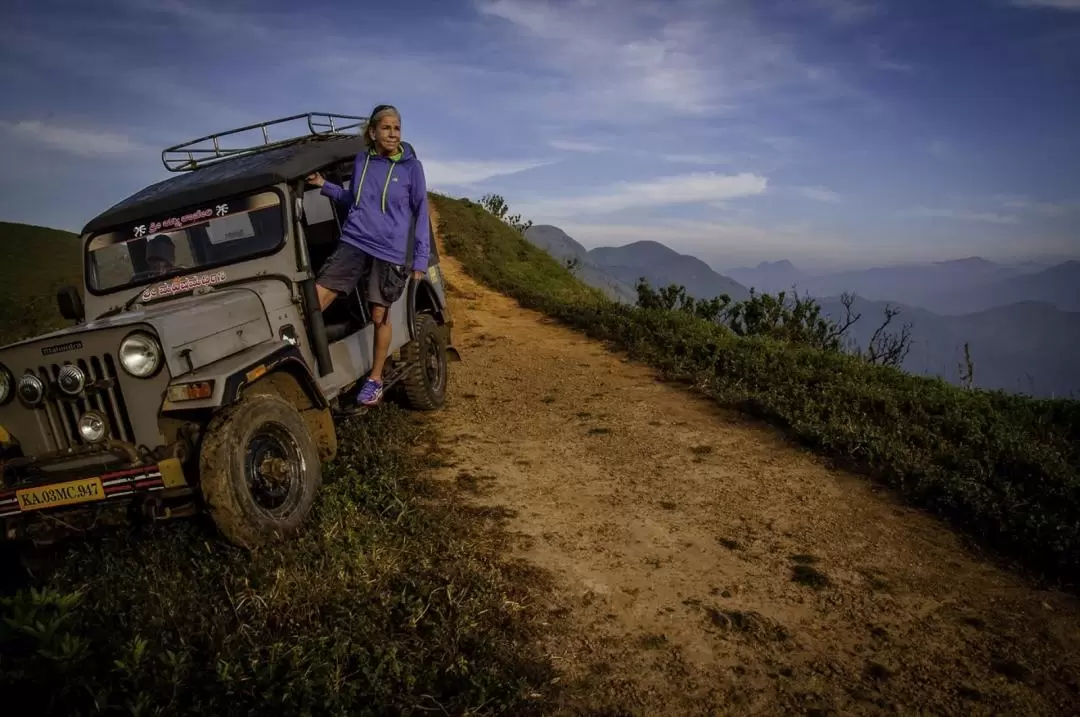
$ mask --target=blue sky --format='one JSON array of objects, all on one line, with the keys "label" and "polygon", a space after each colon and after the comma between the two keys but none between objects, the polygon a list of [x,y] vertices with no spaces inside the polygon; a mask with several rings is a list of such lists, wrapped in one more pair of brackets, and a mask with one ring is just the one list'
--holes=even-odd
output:
[{"label": "blue sky", "polygon": [[362,4],[353,0],[98,0],[93,3],[17,0],[7,3],[0,29],[0,154],[0,218],[79,230],[95,213],[167,174],[159,161],[162,147],[214,131],[308,110],[363,114],[380,101],[396,104],[403,112],[403,134],[418,148],[431,187],[459,197],[497,192],[528,219],[560,226],[589,248],[652,238],[722,267],[786,258],[811,269],[980,256],[1001,260],[1080,256],[1080,29],[1080,0],[402,0]]}]

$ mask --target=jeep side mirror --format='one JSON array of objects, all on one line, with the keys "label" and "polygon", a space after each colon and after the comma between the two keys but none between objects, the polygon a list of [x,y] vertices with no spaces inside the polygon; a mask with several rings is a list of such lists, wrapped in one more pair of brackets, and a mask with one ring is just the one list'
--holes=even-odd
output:
[{"label": "jeep side mirror", "polygon": [[63,318],[77,322],[81,322],[85,318],[84,308],[81,296],[76,288],[71,285],[64,285],[57,291],[57,300],[60,313]]}]

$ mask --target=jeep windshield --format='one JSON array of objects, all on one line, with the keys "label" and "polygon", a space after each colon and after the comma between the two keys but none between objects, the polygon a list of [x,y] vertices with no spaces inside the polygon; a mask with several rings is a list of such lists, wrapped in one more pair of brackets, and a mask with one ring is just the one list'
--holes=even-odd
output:
[{"label": "jeep windshield", "polygon": [[280,196],[276,191],[266,191],[184,209],[164,216],[154,217],[94,236],[87,242],[86,281],[88,291],[98,295],[193,274],[190,283],[178,278],[177,285],[189,283],[194,287],[203,283],[215,283],[223,278],[223,272],[213,270],[230,264],[268,254],[280,248],[284,240],[284,219]]}]

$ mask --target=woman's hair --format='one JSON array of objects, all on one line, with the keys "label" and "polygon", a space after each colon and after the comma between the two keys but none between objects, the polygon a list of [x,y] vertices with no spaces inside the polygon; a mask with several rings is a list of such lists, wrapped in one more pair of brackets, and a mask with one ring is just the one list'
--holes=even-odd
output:
[{"label": "woman's hair", "polygon": [[385,104],[380,104],[373,109],[368,118],[363,129],[363,137],[365,149],[369,149],[375,144],[370,134],[370,130],[377,125],[382,116],[389,114],[396,116],[400,122],[401,117],[399,112],[394,106]]}]

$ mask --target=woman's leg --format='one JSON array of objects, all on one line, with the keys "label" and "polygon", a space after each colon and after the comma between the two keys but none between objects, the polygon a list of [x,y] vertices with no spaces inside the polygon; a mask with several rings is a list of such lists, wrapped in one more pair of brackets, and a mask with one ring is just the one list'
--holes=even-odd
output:
[{"label": "woman's leg", "polygon": [[408,279],[408,274],[403,267],[397,267],[376,258],[371,268],[365,292],[371,311],[374,328],[373,362],[371,371],[358,396],[359,402],[365,405],[375,405],[381,400],[383,392],[383,372],[392,338],[392,328],[389,318],[389,308],[401,296]]},{"label": "woman's leg", "polygon": [[371,310],[374,327],[374,346],[373,361],[370,378],[381,382],[382,374],[392,337],[392,327],[388,318],[388,306],[372,304]]}]

